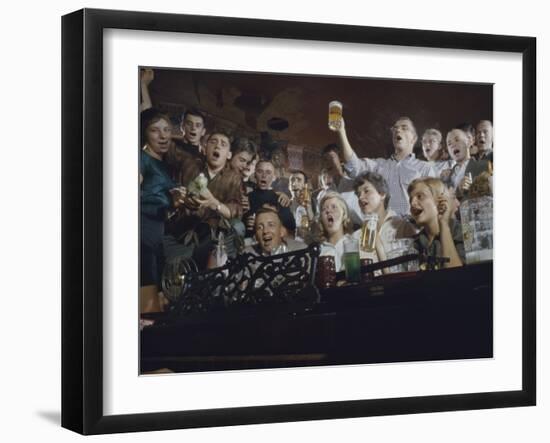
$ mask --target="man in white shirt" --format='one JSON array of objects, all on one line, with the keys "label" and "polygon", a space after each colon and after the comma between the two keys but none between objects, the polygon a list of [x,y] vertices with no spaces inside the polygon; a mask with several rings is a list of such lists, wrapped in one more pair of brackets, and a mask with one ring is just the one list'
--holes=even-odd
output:
[{"label": "man in white shirt", "polygon": [[407,190],[409,184],[416,178],[427,176],[435,177],[436,173],[433,168],[428,162],[416,159],[413,149],[418,137],[413,123],[409,117],[399,117],[391,128],[394,153],[389,159],[381,158],[374,159],[368,158],[359,159],[348,141],[344,121],[337,130],[345,163],[345,168],[352,179],[365,172],[375,172],[383,176],[388,184],[391,196],[390,208],[400,215],[409,214],[409,200]]},{"label": "man in white shirt", "polygon": [[273,209],[262,208],[257,211],[254,223],[254,233],[257,244],[246,247],[244,251],[258,255],[268,256],[281,254],[287,252],[303,249],[307,247],[305,243],[286,237],[283,225],[279,214]]}]

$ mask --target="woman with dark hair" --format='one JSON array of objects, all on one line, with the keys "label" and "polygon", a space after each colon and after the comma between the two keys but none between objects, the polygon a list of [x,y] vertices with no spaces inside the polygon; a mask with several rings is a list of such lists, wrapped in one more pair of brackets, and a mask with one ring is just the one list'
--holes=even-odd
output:
[{"label": "woman with dark hair", "polygon": [[[355,179],[354,188],[359,201],[359,205],[365,218],[374,215],[377,220],[376,230],[377,230],[375,250],[372,252],[361,251],[362,258],[372,258],[375,262],[386,260],[388,252],[392,251],[394,242],[401,239],[411,238],[415,235],[417,230],[413,225],[390,208],[389,207],[390,197],[389,187],[384,177],[377,173],[373,172],[366,172]],[[361,238],[361,228],[354,233],[354,237]]]},{"label": "woman with dark hair", "polygon": [[164,225],[168,211],[172,204],[172,194],[177,204],[181,203],[178,198],[176,186],[170,177],[163,159],[168,150],[171,141],[172,125],[169,118],[157,110],[151,108],[141,112],[141,136],[142,148],[140,152],[140,173],[139,177],[140,185],[140,312],[152,312],[161,310],[158,293],[163,261],[162,239],[164,234]]}]

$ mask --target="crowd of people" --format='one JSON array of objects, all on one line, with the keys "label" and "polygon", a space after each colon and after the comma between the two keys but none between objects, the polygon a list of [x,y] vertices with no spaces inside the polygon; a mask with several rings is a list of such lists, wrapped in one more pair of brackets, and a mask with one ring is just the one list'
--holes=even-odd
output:
[{"label": "crowd of people", "polygon": [[313,242],[321,244],[321,255],[333,255],[337,272],[343,269],[343,244],[346,238],[360,238],[363,222],[375,216],[377,233],[375,249],[361,252],[361,256],[376,261],[385,260],[395,239],[412,239],[417,252],[447,257],[446,267],[460,266],[466,263],[459,209],[460,202],[479,195],[482,189],[486,196],[492,192],[493,154],[493,130],[491,121],[483,120],[475,124],[460,124],[448,131],[445,138],[438,129],[427,128],[420,139],[424,160],[418,159],[413,152],[418,136],[414,123],[409,117],[399,117],[390,129],[394,152],[389,158],[360,158],[349,142],[344,119],[335,130],[338,141],[321,149],[322,167],[318,177],[310,177],[303,169],[283,172],[269,151],[260,149],[251,138],[234,138],[228,133],[214,129],[208,133],[206,116],[199,109],[188,109],[181,117],[180,133],[176,137],[171,119],[144,100],[141,107],[140,182],[140,311],[161,311],[160,278],[165,261],[177,257],[184,257],[194,261],[199,269],[222,266],[226,260],[244,252],[260,255],[272,255],[301,249]]}]

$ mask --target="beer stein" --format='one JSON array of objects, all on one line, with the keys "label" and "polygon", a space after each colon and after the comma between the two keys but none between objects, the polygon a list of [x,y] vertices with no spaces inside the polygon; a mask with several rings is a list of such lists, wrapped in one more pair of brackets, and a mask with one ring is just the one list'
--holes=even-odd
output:
[{"label": "beer stein", "polygon": [[329,114],[328,125],[330,130],[336,131],[340,129],[342,120],[342,103],[338,101],[331,101],[329,104]]}]

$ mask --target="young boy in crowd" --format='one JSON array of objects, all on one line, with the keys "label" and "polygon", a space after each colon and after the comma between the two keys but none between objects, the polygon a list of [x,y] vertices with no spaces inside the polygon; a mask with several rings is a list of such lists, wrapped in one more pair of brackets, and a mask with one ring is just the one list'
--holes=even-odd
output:
[{"label": "young boy in crowd", "polygon": [[230,163],[231,168],[240,175],[241,179],[242,200],[241,201],[243,212],[247,212],[250,208],[250,205],[248,195],[254,188],[255,184],[250,181],[250,177],[255,169],[255,163],[258,157],[256,144],[246,138],[239,138],[233,142],[231,147],[232,155]]},{"label": "young boy in crowd", "polygon": [[183,135],[181,138],[173,138],[173,142],[166,156],[166,162],[172,178],[178,183],[184,186],[197,176],[203,167],[205,160],[205,151],[200,143],[205,134],[205,117],[202,112],[196,109],[189,109],[183,114],[180,128]]},{"label": "young boy in crowd", "polygon": [[[184,208],[169,225],[170,236],[165,239],[165,247],[169,256],[181,255],[194,258],[200,268],[204,268],[212,246],[212,232],[216,233],[220,230],[230,231],[230,219],[241,218],[242,214],[241,200],[242,202],[241,175],[228,166],[231,156],[229,135],[223,132],[218,131],[211,133],[207,140],[205,150],[205,159],[197,176],[188,182],[180,189],[181,197],[184,201]],[[197,186],[198,181],[205,181],[204,186]]]},{"label": "young boy in crowd", "polygon": [[298,230],[304,232],[299,232],[301,238],[305,238],[309,232],[310,226],[314,219],[314,214],[312,205],[311,194],[305,192],[308,185],[308,178],[303,170],[295,170],[290,173],[289,182],[289,190],[291,194],[290,207],[291,213],[293,214],[296,224]]},{"label": "young boy in crowd", "polygon": [[240,174],[242,179],[249,178],[248,170],[251,163],[257,156],[257,147],[252,141],[246,138],[240,138],[233,141],[231,148],[232,154],[230,164],[231,168]]},{"label": "young boy in crowd", "polygon": [[296,227],[294,219],[289,208],[284,206],[280,202],[280,196],[272,189],[272,185],[275,179],[275,169],[272,163],[267,160],[260,160],[257,164],[255,173],[256,183],[256,188],[248,194],[250,205],[250,210],[243,216],[247,229],[247,237],[253,236],[254,220],[256,212],[265,205],[269,205],[276,208],[282,222],[292,236]]}]

